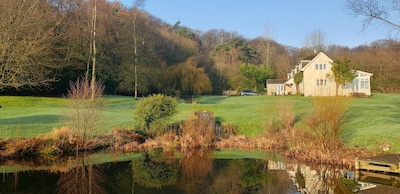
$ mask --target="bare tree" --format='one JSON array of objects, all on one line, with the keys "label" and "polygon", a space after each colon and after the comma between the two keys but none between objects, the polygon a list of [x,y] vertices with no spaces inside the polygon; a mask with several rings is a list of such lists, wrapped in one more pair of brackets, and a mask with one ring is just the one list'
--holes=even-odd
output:
[{"label": "bare tree", "polygon": [[134,45],[134,75],[135,79],[134,84],[134,98],[137,99],[138,91],[138,77],[137,73],[138,61],[138,51],[137,53],[138,48],[137,33],[136,34],[137,21],[139,10],[139,8],[143,6],[145,1],[146,0],[134,0],[134,8],[135,12],[133,22],[133,27]]},{"label": "bare tree", "polygon": [[91,44],[92,58],[92,67],[91,86],[91,100],[94,100],[95,98],[95,93],[96,87],[95,89],[96,75],[96,35],[96,31],[97,13],[97,0],[94,0],[94,4],[92,20],[91,37],[92,39]]},{"label": "bare tree", "polygon": [[376,22],[387,25],[391,26],[397,33],[400,29],[400,25],[398,19],[400,16],[400,2],[396,0],[347,0],[347,7],[350,11],[350,12],[356,16],[360,16],[360,17],[364,18],[363,23],[363,30],[369,26],[374,22]]},{"label": "bare tree", "polygon": [[261,38],[261,43],[265,51],[266,59],[265,63],[268,65],[270,64],[270,58],[271,48],[271,44],[273,32],[271,27],[267,26],[265,28],[265,37],[264,42]]},{"label": "bare tree", "polygon": [[59,23],[55,13],[49,4],[42,0],[19,1],[11,0],[1,0],[0,13],[0,90],[7,88],[36,87],[48,85],[55,80],[53,71],[60,63],[56,61],[56,53],[57,49],[54,48],[55,42],[59,40],[62,36],[62,32],[56,30]]},{"label": "bare tree", "polygon": [[316,53],[322,52],[326,50],[326,43],[325,36],[324,32],[319,29],[312,31],[310,34],[305,37],[304,42],[304,46],[309,49],[310,49],[311,52],[318,52]]}]

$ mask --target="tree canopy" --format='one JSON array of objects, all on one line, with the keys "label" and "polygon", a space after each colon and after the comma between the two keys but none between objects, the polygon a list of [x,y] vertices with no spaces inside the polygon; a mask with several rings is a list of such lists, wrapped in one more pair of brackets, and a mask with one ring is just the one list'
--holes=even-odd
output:
[{"label": "tree canopy", "polygon": [[155,94],[147,97],[139,101],[136,105],[134,116],[134,118],[138,120],[139,125],[145,125],[148,131],[150,129],[150,125],[155,122],[163,121],[173,116],[177,111],[177,103],[176,99],[162,94]]},{"label": "tree canopy", "polygon": [[257,66],[253,64],[242,64],[239,68],[241,74],[240,74],[243,79],[242,80],[242,87],[245,88],[249,89],[253,89],[257,91],[262,91],[265,85],[267,79],[271,77],[272,72],[270,67],[263,65]]},{"label": "tree canopy", "polygon": [[[129,8],[117,1],[96,0],[96,65],[95,72],[96,78],[104,82],[106,94],[118,94],[144,96],[155,93],[176,94],[222,94],[223,90],[232,89],[237,90],[242,87],[261,88],[261,85],[255,86],[255,76],[251,78],[247,73],[241,73],[241,64],[252,64],[257,67],[265,65],[269,68],[268,78],[285,79],[288,72],[301,58],[310,53],[310,48],[323,49],[329,57],[344,56],[359,64],[363,70],[374,74],[374,78],[371,82],[371,90],[395,91],[400,89],[400,75],[394,72],[400,71],[400,43],[395,40],[379,40],[352,48],[335,45],[325,45],[322,31],[316,31],[307,37],[307,48],[298,48],[280,44],[269,37],[258,37],[254,39],[247,39],[234,32],[212,29],[206,32],[191,29],[180,22],[169,24],[139,8],[146,5],[138,4]],[[90,65],[93,60],[93,0],[76,0],[72,1],[58,0],[45,1],[41,0],[22,1],[2,0],[0,10],[0,94],[59,95],[67,94],[70,80],[76,80],[86,74],[94,73]],[[393,19],[398,12],[398,4],[388,0],[381,1],[365,0],[348,0],[361,11],[371,8],[375,15],[361,15],[367,12],[355,12],[356,15],[369,18],[365,21],[379,21],[377,17],[396,24]]]},{"label": "tree canopy", "polygon": [[338,94],[339,87],[340,85],[344,85],[347,82],[351,82],[356,76],[356,75],[353,69],[352,69],[350,60],[346,59],[338,59],[331,63],[332,64],[332,68],[331,68],[333,75],[327,75],[327,77],[331,77],[335,80],[336,86],[336,96],[338,96],[339,92]]}]

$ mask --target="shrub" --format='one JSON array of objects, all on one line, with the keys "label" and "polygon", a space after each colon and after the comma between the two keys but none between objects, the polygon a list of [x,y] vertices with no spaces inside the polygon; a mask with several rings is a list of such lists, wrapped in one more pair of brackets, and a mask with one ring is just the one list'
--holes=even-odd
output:
[{"label": "shrub", "polygon": [[178,104],[175,98],[163,95],[164,94],[153,94],[137,102],[135,111],[134,115],[134,119],[136,119],[139,126],[145,126],[148,132],[150,130],[151,125],[155,125],[159,128],[162,128],[166,121],[175,114],[177,113],[177,108]]},{"label": "shrub", "polygon": [[211,146],[214,135],[214,123],[212,120],[199,118],[197,119],[191,120],[187,120],[181,125],[182,135],[180,139],[180,143],[181,147],[186,148],[193,148],[206,147]]},{"label": "shrub", "polygon": [[[69,101],[68,108],[64,114],[65,119],[68,127],[74,131],[74,136],[77,137],[80,143],[85,143],[93,134],[99,127],[100,125],[102,110],[102,105],[99,100],[104,91],[104,87],[101,82],[95,81],[95,88],[94,95],[92,95],[91,84],[87,78],[80,78],[76,81],[70,83],[70,88],[68,91],[67,97],[72,100]],[[94,99],[91,98],[94,97]]]},{"label": "shrub", "polygon": [[341,146],[341,142],[340,135],[343,124],[345,120],[345,114],[349,107],[349,102],[348,98],[342,97],[314,97],[313,100],[313,114],[306,119],[306,124],[310,127],[312,134],[319,142],[323,149],[327,151],[331,151]]}]

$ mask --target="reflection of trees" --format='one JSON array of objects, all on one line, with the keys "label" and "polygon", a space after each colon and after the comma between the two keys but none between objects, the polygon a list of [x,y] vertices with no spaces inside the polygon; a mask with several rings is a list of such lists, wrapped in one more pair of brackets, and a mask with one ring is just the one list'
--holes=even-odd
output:
[{"label": "reflection of trees", "polygon": [[167,161],[165,157],[164,157],[162,152],[156,152],[151,154],[147,152],[140,157],[132,161],[131,164],[133,172],[133,176],[134,182],[146,187],[151,188],[161,188],[167,186],[173,185],[176,183],[178,176],[178,171],[173,163]]},{"label": "reflection of trees", "polygon": [[[232,193],[230,194],[240,193],[241,189],[240,184],[240,174],[236,168],[237,168],[237,164],[238,160],[218,160],[216,166],[222,168],[215,176],[212,184],[210,189],[212,193]],[[219,163],[221,162],[222,164]]]},{"label": "reflection of trees", "polygon": [[247,161],[249,160],[242,160],[242,168],[239,168],[239,171],[243,171],[241,173],[240,182],[243,190],[247,193],[255,193],[266,185],[267,181],[271,178],[268,173],[268,165],[267,161],[263,160]]},{"label": "reflection of trees", "polygon": [[224,169],[217,175],[211,188],[213,192],[218,193],[256,193],[260,192],[268,183],[274,181],[274,177],[270,176],[272,175],[268,173],[268,161],[264,160],[255,160],[251,159],[249,160],[244,159],[240,160],[231,160],[228,167]]},{"label": "reflection of trees", "polygon": [[117,163],[117,165],[111,165],[107,168],[104,169],[103,172],[107,178],[106,183],[104,186],[105,190],[106,188],[107,193],[134,193],[132,185],[133,180],[132,177],[132,170],[130,167],[130,162],[124,162],[122,163]]},{"label": "reflection of trees", "polygon": [[[213,158],[209,155],[211,155],[211,150],[202,150],[196,149],[192,150],[182,153],[183,157],[180,159],[180,163],[183,177],[182,177],[180,185],[183,189],[189,193],[194,193],[195,191],[198,193],[204,193],[205,187],[204,187],[207,175],[212,172],[213,164]],[[200,187],[198,186],[203,185]]]},{"label": "reflection of trees", "polygon": [[84,158],[81,158],[77,167],[70,170],[66,172],[62,172],[59,179],[57,183],[57,193],[70,194],[89,193],[93,193],[97,194],[106,193],[104,189],[99,185],[104,181],[103,176],[100,170],[96,166],[90,165],[85,166],[84,162]]}]

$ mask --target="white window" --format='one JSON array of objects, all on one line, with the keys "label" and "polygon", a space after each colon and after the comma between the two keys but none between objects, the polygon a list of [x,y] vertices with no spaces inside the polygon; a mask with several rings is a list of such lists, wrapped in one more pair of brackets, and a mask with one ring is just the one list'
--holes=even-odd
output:
[{"label": "white window", "polygon": [[322,64],[319,64],[319,69],[323,69]]},{"label": "white window", "polygon": [[360,88],[363,89],[369,89],[369,80],[367,79],[361,79],[360,82]]},{"label": "white window", "polygon": [[326,69],[326,64],[323,64],[323,68]]},{"label": "white window", "polygon": [[315,64],[315,69],[318,70],[318,64]]},{"label": "white window", "polygon": [[317,79],[316,82],[316,86],[326,86],[326,79]]}]

